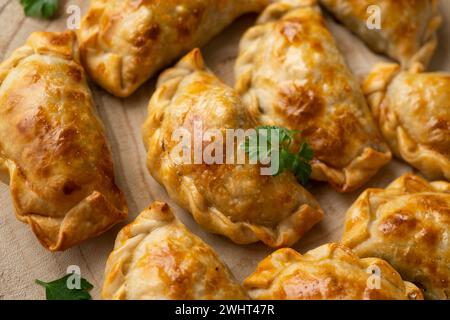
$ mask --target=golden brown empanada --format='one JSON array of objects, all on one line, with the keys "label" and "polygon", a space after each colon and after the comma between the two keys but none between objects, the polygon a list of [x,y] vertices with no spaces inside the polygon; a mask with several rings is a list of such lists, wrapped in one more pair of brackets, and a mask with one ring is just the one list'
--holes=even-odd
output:
[{"label": "golden brown empanada", "polygon": [[117,236],[114,250],[107,261],[105,282],[103,286],[102,299],[129,300],[158,300],[162,299],[181,300],[213,300],[248,299],[247,295],[231,274],[229,270],[219,258],[213,249],[192,233],[175,217],[167,204],[160,202],[155,202],[140,214],[135,221],[122,229]]},{"label": "golden brown empanada", "polygon": [[343,243],[354,250],[361,257],[378,257],[386,260],[407,280],[412,282],[424,289],[425,297],[431,299],[450,299],[450,184],[442,181],[429,183],[420,177],[411,174],[407,174],[397,179],[385,189],[368,189],[362,194],[349,210],[347,214]]},{"label": "golden brown empanada", "polygon": [[205,44],[240,15],[251,12],[259,12],[268,4],[269,0],[159,0],[155,1],[133,0],[91,0],[91,5],[87,14],[83,19],[79,33],[80,51],[83,64],[92,78],[100,85],[114,95],[121,97],[129,96],[143,83],[161,69],[178,57],[194,48]]},{"label": "golden brown empanada", "polygon": [[376,258],[359,259],[349,248],[333,243],[321,246],[302,255],[292,249],[286,248],[278,250],[260,262],[255,272],[244,281],[244,287],[252,299],[269,300],[381,300],[422,300],[423,296],[421,290],[411,283],[403,281],[399,274],[384,260]]},{"label": "golden brown empanada", "polygon": [[420,73],[421,65],[414,65],[410,71],[401,71],[398,64],[379,64],[369,75],[364,84],[364,91],[383,135],[396,156],[404,160],[419,170],[430,179],[438,179],[445,178],[450,181],[450,73]]},{"label": "golden brown empanada", "polygon": [[[437,44],[437,37],[436,32],[441,23],[442,18],[438,11],[438,0],[320,0],[323,5],[340,21],[353,32],[357,35],[374,51],[385,54],[400,62],[403,66],[407,66],[413,62],[418,61],[426,65],[433,54]],[[379,18],[380,28],[371,26],[373,16]],[[371,11],[375,7],[378,11]]]},{"label": "golden brown empanada", "polygon": [[18,219],[29,224],[41,243],[50,250],[63,250],[84,240],[100,234],[127,216],[127,208],[124,196],[115,184],[112,158],[106,139],[103,127],[94,110],[94,103],[86,81],[84,71],[76,60],[75,35],[71,32],[55,33],[37,32],[32,34],[25,45],[15,51],[11,57],[0,65],[0,178],[10,185],[11,195]]},{"label": "golden brown empanada", "polygon": [[316,180],[327,181],[338,191],[344,192],[353,190],[361,186],[392,158],[390,152],[381,139],[357,80],[351,73],[326,26],[320,10],[313,0],[283,0],[268,7],[259,19],[258,25],[250,29],[244,36],[240,46],[240,54],[236,66],[237,83],[236,88],[246,104],[253,119],[260,125],[275,125],[300,130],[315,152],[315,158],[312,164],[313,171],[312,178]]},{"label": "golden brown empanada", "polygon": [[[248,164],[236,164],[224,158],[222,164],[207,164],[206,160],[197,164],[189,164],[176,160],[172,155],[180,143],[172,136],[175,130],[183,129],[196,136],[195,126],[201,124],[203,132],[218,131],[224,142],[224,150],[230,148],[226,141],[226,129],[248,129],[252,125],[246,115],[244,106],[235,91],[224,84],[205,67],[200,51],[196,49],[183,58],[175,67],[162,74],[148,108],[149,114],[143,129],[143,138],[148,151],[147,166],[154,178],[164,185],[170,196],[186,209],[191,212],[195,220],[209,231],[227,236],[235,242],[241,244],[253,243],[259,240],[272,247],[287,246],[293,244],[307,231],[322,218],[323,212],[311,194],[298,184],[293,174],[287,171],[277,176],[261,175],[260,166]],[[234,143],[235,152],[237,154],[238,143]],[[200,135],[200,143],[205,142]]]}]

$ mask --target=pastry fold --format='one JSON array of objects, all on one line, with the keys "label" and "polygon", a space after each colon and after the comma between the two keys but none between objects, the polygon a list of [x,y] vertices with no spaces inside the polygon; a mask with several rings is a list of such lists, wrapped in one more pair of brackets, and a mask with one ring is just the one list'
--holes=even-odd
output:
[{"label": "pastry fold", "polygon": [[[437,31],[442,21],[442,17],[438,11],[439,0],[433,0],[319,0],[329,11],[350,30],[358,36],[375,52],[384,54],[396,60],[406,67],[417,61],[427,65],[437,46]],[[379,29],[377,25],[370,26],[376,22],[380,22]]]},{"label": "pastry fold", "polygon": [[106,274],[102,292],[102,299],[123,300],[221,300],[248,299],[246,294],[217,255],[213,249],[192,233],[176,218],[167,204],[160,202],[155,202],[140,214],[135,221],[122,229],[117,236],[114,251],[110,254],[106,267]]},{"label": "pastry fold", "polygon": [[66,249],[103,232],[127,216],[127,208],[124,196],[115,183],[112,157],[104,132],[104,128],[96,114],[93,100],[82,67],[78,64],[75,35],[71,32],[56,33],[36,32],[31,35],[25,45],[14,52],[11,57],[0,65],[0,178],[10,186],[11,195],[18,220],[29,224],[43,246],[53,251]]},{"label": "pastry fold", "polygon": [[449,241],[450,227],[450,184],[444,181],[430,182],[412,174],[407,174],[397,179],[385,189],[368,189],[361,195],[347,212],[344,235],[342,240],[343,244],[353,249],[356,254],[361,257],[378,257],[386,260],[401,274],[403,278],[414,283],[424,290],[425,297],[429,299],[450,299],[450,245]]},{"label": "pastry fold", "polygon": [[357,80],[348,67],[324,21],[319,8],[314,0],[283,0],[270,5],[259,18],[256,26],[247,31],[240,44],[240,52],[235,68],[237,80],[236,89],[243,99],[253,120],[260,125],[274,125],[302,131],[302,135],[314,150],[315,156],[312,165],[312,179],[329,182],[337,191],[346,192],[357,189],[370,179],[375,173],[391,159],[391,154],[387,146],[381,139]]},{"label": "pastry fold", "polygon": [[244,287],[252,299],[265,300],[424,300],[421,290],[411,283],[403,281],[400,275],[384,260],[375,258],[359,259],[349,248],[332,243],[321,246],[302,255],[292,249],[286,248],[278,250],[260,262],[255,272],[244,280]]},{"label": "pastry fold", "polygon": [[252,128],[252,124],[239,97],[232,88],[225,85],[205,67],[200,51],[196,49],[183,58],[175,67],[164,72],[159,79],[156,91],[152,97],[148,109],[148,117],[143,127],[143,140],[148,151],[147,165],[152,176],[164,186],[171,197],[192,214],[197,223],[212,232],[224,235],[240,245],[261,241],[272,247],[288,246],[294,243],[315,224],[322,219],[323,212],[314,197],[299,184],[293,174],[287,171],[277,176],[262,175],[260,165],[251,165],[247,158],[244,165],[237,163],[237,158],[230,161],[225,150],[218,160],[209,165],[205,158],[196,163],[195,156],[189,153],[191,164],[177,158],[181,140],[174,136],[174,132],[182,130],[188,133],[188,141],[196,139],[192,144],[191,151],[196,153],[196,143],[204,146],[203,155],[212,140],[196,133],[196,126],[202,126],[201,133],[216,132],[214,139],[224,142],[218,148],[234,150],[234,156],[243,151],[236,142],[227,144],[227,130],[245,130]]},{"label": "pastry fold", "polygon": [[394,154],[419,170],[430,179],[450,179],[450,73],[422,73],[423,66],[416,64],[408,71],[402,71],[398,64],[378,64],[367,78],[363,88],[372,111],[381,131]]},{"label": "pastry fold", "polygon": [[101,86],[114,95],[120,97],[126,97],[130,95],[142,84],[162,68],[168,65],[174,60],[194,48],[205,44],[234,20],[245,13],[259,12],[268,4],[269,0],[158,0],[154,1],[134,0],[91,0],[89,11],[83,19],[78,34],[82,62],[90,76]]}]

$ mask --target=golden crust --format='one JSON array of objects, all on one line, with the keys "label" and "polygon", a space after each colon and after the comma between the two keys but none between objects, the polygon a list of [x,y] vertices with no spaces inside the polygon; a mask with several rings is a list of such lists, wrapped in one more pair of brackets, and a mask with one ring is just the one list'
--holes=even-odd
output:
[{"label": "golden crust", "polygon": [[[319,0],[339,20],[353,32],[357,35],[374,51],[385,54],[398,61],[407,68],[415,62],[420,62],[427,65],[437,46],[437,31],[443,19],[438,12],[438,0],[368,0],[364,1],[358,0]],[[381,29],[368,29],[367,24],[370,15],[368,9],[372,4],[380,7]]]},{"label": "golden crust", "polygon": [[228,269],[221,261],[213,249],[192,233],[175,217],[167,204],[160,202],[155,202],[140,214],[135,221],[122,229],[117,236],[115,247],[107,262],[105,280],[102,291],[102,299],[127,300],[140,300],[169,299],[173,300],[248,299],[247,295],[233,277]]},{"label": "golden crust", "polygon": [[100,85],[112,94],[121,97],[129,96],[143,83],[161,69],[183,54],[196,47],[203,45],[240,15],[247,13],[260,11],[267,5],[269,0],[138,0],[92,0],[90,8],[83,20],[78,34],[82,61],[89,75]]},{"label": "golden crust", "polygon": [[385,189],[368,189],[360,196],[347,213],[343,244],[351,248],[361,257],[373,256],[382,258],[389,262],[407,280],[413,282],[423,289],[427,299],[450,299],[450,246],[448,242],[448,236],[450,232],[450,184],[442,181],[430,183],[419,177],[411,174],[407,174],[397,179]]},{"label": "golden crust", "polygon": [[148,151],[147,166],[154,178],[164,185],[170,196],[191,213],[197,222],[210,231],[227,236],[235,242],[241,244],[253,243],[259,240],[273,247],[286,246],[294,243],[315,224],[322,219],[323,212],[311,194],[298,184],[294,176],[287,172],[275,177],[261,175],[259,166],[247,164],[243,165],[221,164],[194,164],[190,165],[177,163],[171,155],[178,143],[171,137],[175,129],[183,128],[194,135],[194,122],[202,122],[203,131],[217,129],[221,135],[225,135],[225,129],[251,129],[251,124],[245,113],[243,105],[236,93],[216,78],[205,66],[198,48],[186,56],[175,67],[162,74],[148,108],[149,114],[143,129],[143,139]]},{"label": "golden crust", "polygon": [[352,75],[326,26],[319,9],[313,0],[284,0],[271,5],[267,8],[259,19],[258,25],[252,28],[244,35],[240,47],[240,54],[235,67],[237,79],[236,89],[248,107],[249,114],[259,124],[280,126],[300,130],[315,152],[312,178],[316,180],[327,181],[337,190],[343,192],[351,191],[361,186],[392,158],[386,145],[382,142],[356,78]]},{"label": "golden crust", "polygon": [[[423,300],[422,292],[412,283],[404,282],[399,275],[386,261],[374,258],[359,259],[350,249],[334,243],[321,246],[302,255],[292,249],[281,249],[275,252],[260,262],[255,272],[244,281],[244,287],[252,299],[314,300]],[[373,277],[372,270],[379,270],[379,286]]]},{"label": "golden crust", "polygon": [[450,74],[444,73],[421,73],[423,66],[416,64],[408,71],[401,71],[398,64],[378,64],[367,78],[363,87],[370,106],[382,133],[396,156],[404,160],[419,170],[430,179],[445,179],[450,180],[450,109],[448,103],[450,99]]},{"label": "golden crust", "polygon": [[31,35],[26,45],[16,50],[11,57],[0,65],[0,177],[5,183],[9,183],[17,218],[22,221],[29,224],[41,243],[50,250],[64,250],[86,239],[96,236],[127,216],[127,210],[125,198],[114,182],[114,172],[111,154],[104,133],[104,129],[94,110],[94,105],[82,67],[77,63],[75,45],[75,35],[71,32],[56,33],[38,32]]}]

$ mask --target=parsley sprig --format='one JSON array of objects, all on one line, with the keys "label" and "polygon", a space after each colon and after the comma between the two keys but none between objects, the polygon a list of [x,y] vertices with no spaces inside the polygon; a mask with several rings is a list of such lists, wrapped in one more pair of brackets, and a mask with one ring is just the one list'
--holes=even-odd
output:
[{"label": "parsley sprig", "polygon": [[55,14],[58,8],[58,0],[20,0],[21,5],[23,6],[24,10],[26,16],[38,17],[42,17],[48,19],[52,18]]},{"label": "parsley sprig", "polygon": [[[254,162],[264,163],[265,159],[271,158],[275,149],[279,151],[278,170],[272,174],[275,176],[280,174],[286,170],[291,171],[302,185],[307,185],[312,171],[310,163],[313,158],[314,154],[313,150],[306,142],[302,141],[297,151],[294,151],[298,140],[296,138],[300,133],[300,131],[294,130],[289,130],[285,128],[274,126],[261,126],[256,129],[256,136],[246,140],[242,147],[249,156],[250,160]],[[272,131],[276,131],[278,138],[278,146],[272,139]],[[252,143],[252,141],[257,141],[257,143]]]},{"label": "parsley sprig", "polygon": [[35,280],[36,283],[44,287],[46,292],[46,300],[89,300],[92,298],[89,292],[93,287],[86,279],[82,278],[80,280],[80,289],[69,289],[67,282],[69,277],[73,276],[73,274],[68,274],[61,278],[47,283],[40,280]]}]

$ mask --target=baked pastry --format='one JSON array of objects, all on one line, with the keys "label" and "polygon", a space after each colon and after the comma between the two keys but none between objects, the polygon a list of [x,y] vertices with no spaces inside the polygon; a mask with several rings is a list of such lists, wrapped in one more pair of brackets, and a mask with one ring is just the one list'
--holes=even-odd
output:
[{"label": "baked pastry", "polygon": [[369,189],[364,192],[347,212],[343,244],[351,248],[361,257],[379,257],[389,262],[405,279],[424,289],[424,296],[429,299],[450,299],[450,247],[449,243],[450,225],[450,183],[441,181],[430,183],[423,179],[412,174],[407,174],[397,179],[385,189]]},{"label": "baked pastry", "polygon": [[258,23],[245,34],[240,45],[240,54],[236,64],[237,83],[236,88],[246,104],[250,115],[258,125],[275,125],[303,131],[302,135],[314,150],[315,158],[312,163],[312,178],[316,180],[327,181],[338,191],[345,192],[354,190],[361,186],[391,159],[391,153],[381,139],[357,80],[350,71],[336,45],[335,41],[327,28],[319,8],[314,0],[283,0],[270,5],[259,18]]},{"label": "baked pastry", "polygon": [[117,236],[114,250],[110,255],[106,267],[106,274],[102,292],[102,299],[127,300],[160,300],[164,299],[179,300],[213,300],[248,299],[243,289],[236,281],[228,269],[219,258],[213,249],[192,233],[175,217],[167,204],[160,202],[155,202],[140,214],[135,221],[122,229]]},{"label": "baked pastry", "polygon": [[399,274],[384,260],[375,258],[359,259],[349,248],[333,243],[321,246],[302,255],[290,248],[279,249],[260,262],[255,272],[244,280],[244,287],[252,299],[267,300],[398,300],[423,300],[422,291],[413,284],[403,281]]},{"label": "baked pastry", "polygon": [[205,44],[240,15],[251,12],[259,12],[268,4],[269,0],[172,0],[158,1],[126,0],[91,0],[90,8],[83,20],[78,34],[82,61],[89,75],[101,86],[115,96],[124,97],[131,95],[139,86],[161,69],[183,54],[194,48]]},{"label": "baked pastry", "polygon": [[369,75],[364,84],[364,90],[370,106],[383,135],[396,156],[404,160],[419,170],[430,179],[445,179],[450,180],[450,110],[449,106],[450,96],[450,73],[421,73],[421,65],[415,65],[408,71],[401,71],[398,64],[378,64]]},{"label": "baked pastry", "polygon": [[31,35],[25,45],[14,52],[11,57],[0,65],[0,178],[10,186],[11,195],[18,219],[29,224],[43,246],[53,251],[66,249],[103,232],[127,216],[127,208],[124,196],[115,184],[112,157],[106,139],[103,126],[98,118],[94,109],[94,103],[82,68],[77,61],[75,48],[76,38],[72,32],[55,33],[45,32],[36,32]]},{"label": "baked pastry", "polygon": [[[396,60],[406,67],[414,62],[421,62],[426,65],[433,54],[437,45],[437,30],[441,24],[442,18],[438,11],[438,0],[323,0],[319,1],[342,23],[365,42],[370,48],[376,52],[385,54]],[[371,26],[378,19],[379,25]]]},{"label": "baked pastry", "polygon": [[[228,151],[223,153],[218,160],[208,164],[208,159],[195,159],[196,144],[204,144],[203,156],[211,143],[207,143],[206,133],[216,132],[218,136],[210,137],[223,142],[219,148],[225,150],[234,150],[234,155],[240,155],[239,143],[226,143],[226,129],[249,129],[252,125],[246,115],[244,106],[235,91],[224,84],[205,67],[200,51],[196,49],[183,58],[175,67],[164,72],[159,79],[156,90],[150,102],[148,109],[149,114],[143,128],[143,140],[148,151],[147,162],[148,168],[153,177],[163,185],[171,197],[192,214],[197,223],[212,232],[225,235],[238,244],[249,244],[259,240],[272,247],[287,246],[293,244],[314,225],[322,219],[323,213],[314,197],[298,183],[292,173],[286,171],[277,176],[262,175],[260,165],[251,165],[247,158],[241,165],[235,160],[229,161],[231,155]],[[178,159],[180,144],[187,137],[189,142],[195,137],[199,139],[191,145],[191,153],[186,152],[192,165],[184,159]],[[176,139],[181,130],[188,133],[181,139]]]}]

